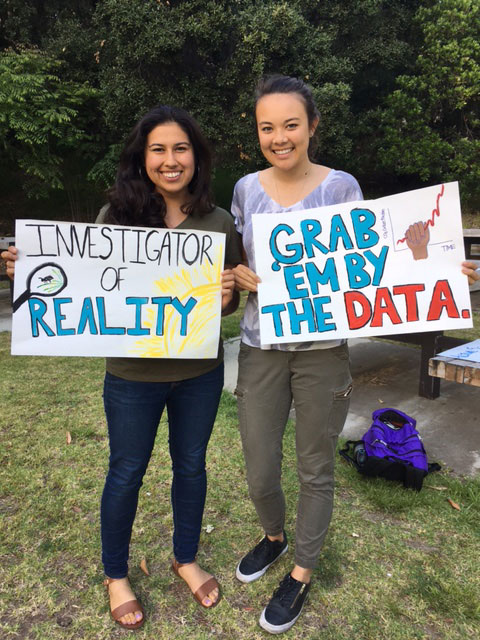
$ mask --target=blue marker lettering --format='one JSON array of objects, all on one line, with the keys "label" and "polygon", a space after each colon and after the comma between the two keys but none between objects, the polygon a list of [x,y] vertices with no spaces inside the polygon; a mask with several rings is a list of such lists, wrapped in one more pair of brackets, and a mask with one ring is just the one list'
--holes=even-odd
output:
[{"label": "blue marker lettering", "polygon": [[279,233],[284,232],[291,236],[294,232],[293,230],[288,224],[279,224],[272,231],[269,243],[271,255],[276,259],[272,266],[273,271],[280,271],[280,263],[287,264],[293,264],[299,261],[303,256],[303,246],[299,243],[290,244],[285,246],[286,251],[291,251],[291,255],[285,255],[281,253],[277,246],[277,237]]},{"label": "blue marker lettering", "polygon": [[184,306],[178,298],[173,298],[171,302],[174,307],[180,314],[182,319],[181,322],[180,335],[185,336],[187,332],[187,321],[188,315],[197,303],[196,299],[191,296]]},{"label": "blue marker lettering", "polygon": [[54,306],[54,311],[56,326],[57,334],[58,336],[69,335],[75,335],[75,329],[71,328],[62,328],[62,322],[66,316],[62,313],[61,306],[63,304],[71,303],[73,298],[54,298],[53,302]]},{"label": "blue marker lettering", "polygon": [[96,300],[97,307],[100,332],[101,335],[124,335],[126,331],[124,327],[108,327],[106,324],[105,299],[102,297],[97,297]]},{"label": "blue marker lettering", "polygon": [[336,329],[336,323],[326,323],[326,320],[332,319],[332,313],[324,311],[323,306],[331,302],[331,298],[328,296],[323,296],[314,298],[313,299],[313,303],[315,312],[317,327],[317,332],[324,332],[334,330]]},{"label": "blue marker lettering", "polygon": [[135,327],[127,329],[127,334],[137,336],[150,334],[150,329],[141,326],[141,309],[142,305],[148,303],[149,297],[127,297],[125,301],[127,305],[135,305]]},{"label": "blue marker lettering", "polygon": [[304,288],[299,290],[299,288],[304,282],[304,278],[297,275],[304,271],[303,265],[292,265],[284,267],[283,274],[290,298],[295,299],[306,297],[308,297],[308,289]]},{"label": "blue marker lettering", "polygon": [[37,298],[30,298],[28,302],[30,314],[31,322],[32,337],[39,337],[39,324],[43,329],[48,337],[54,336],[55,335],[53,331],[43,319],[43,317],[47,310],[47,306],[45,302]]},{"label": "blue marker lettering", "polygon": [[370,248],[379,242],[379,235],[371,228],[375,225],[376,218],[375,214],[371,211],[367,209],[353,209],[350,214],[352,220],[357,247],[360,249]]},{"label": "blue marker lettering", "polygon": [[305,268],[310,288],[313,296],[319,294],[319,285],[325,285],[329,284],[332,291],[338,291],[340,287],[339,286],[338,277],[334,258],[328,258],[325,263],[323,272],[321,272],[314,262],[308,262],[305,264]]},{"label": "blue marker lettering", "polygon": [[313,250],[314,246],[322,252],[320,253],[327,254],[329,249],[315,238],[321,233],[322,229],[320,222],[314,219],[308,219],[301,222],[300,226],[303,237],[306,255],[311,259],[315,255]]},{"label": "blue marker lettering", "polygon": [[86,326],[88,321],[89,327],[89,333],[93,335],[98,335],[98,329],[96,325],[95,318],[92,301],[90,297],[86,297],[83,302],[79,322],[77,329],[77,332],[79,335],[84,333]]},{"label": "blue marker lettering", "polygon": [[292,335],[297,335],[301,333],[301,322],[307,322],[309,333],[314,333],[316,330],[315,316],[314,316],[312,303],[310,299],[303,299],[302,304],[303,312],[298,312],[294,302],[287,302],[287,307],[289,315],[291,331]]},{"label": "blue marker lettering", "polygon": [[329,247],[331,252],[337,251],[338,241],[341,237],[345,250],[352,250],[354,247],[351,239],[346,228],[343,220],[341,216],[337,214],[332,217],[331,223],[330,238]]},{"label": "blue marker lettering", "polygon": [[372,251],[368,250],[364,253],[364,255],[374,267],[374,275],[371,283],[375,286],[379,286],[384,272],[385,264],[389,248],[387,246],[383,246],[379,256],[376,256]]},{"label": "blue marker lettering", "polygon": [[158,309],[157,314],[156,335],[163,336],[164,332],[164,316],[165,306],[171,303],[172,301],[171,297],[152,297],[152,303],[157,305]]},{"label": "blue marker lettering", "polygon": [[362,268],[365,266],[366,262],[362,255],[357,253],[350,254],[346,254],[344,257],[348,275],[349,285],[351,289],[359,289],[368,286],[371,281],[369,274]]},{"label": "blue marker lettering", "polygon": [[281,337],[284,335],[281,317],[281,312],[285,310],[285,304],[273,304],[261,308],[261,313],[266,314],[271,313],[274,325],[275,335],[277,337]]}]

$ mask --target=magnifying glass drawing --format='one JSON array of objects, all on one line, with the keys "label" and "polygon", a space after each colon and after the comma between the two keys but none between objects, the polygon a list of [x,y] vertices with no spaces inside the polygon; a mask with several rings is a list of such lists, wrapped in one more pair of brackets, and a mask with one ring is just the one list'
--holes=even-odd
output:
[{"label": "magnifying glass drawing", "polygon": [[68,280],[65,272],[61,266],[55,263],[43,263],[36,268],[28,275],[26,283],[26,290],[13,302],[12,309],[14,312],[25,302],[32,296],[37,296],[48,297],[53,296],[61,292],[67,286]]}]

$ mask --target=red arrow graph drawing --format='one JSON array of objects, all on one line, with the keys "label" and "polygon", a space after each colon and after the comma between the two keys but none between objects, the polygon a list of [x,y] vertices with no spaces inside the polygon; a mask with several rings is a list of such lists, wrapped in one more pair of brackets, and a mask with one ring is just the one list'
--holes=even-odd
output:
[{"label": "red arrow graph drawing", "polygon": [[[436,202],[436,206],[432,212],[431,218],[427,220],[424,224],[424,228],[426,229],[430,226],[433,228],[435,225],[435,218],[440,216],[440,199],[444,193],[444,186],[443,183],[440,190],[437,195]],[[398,244],[406,242],[406,237],[404,237],[396,242]]]}]

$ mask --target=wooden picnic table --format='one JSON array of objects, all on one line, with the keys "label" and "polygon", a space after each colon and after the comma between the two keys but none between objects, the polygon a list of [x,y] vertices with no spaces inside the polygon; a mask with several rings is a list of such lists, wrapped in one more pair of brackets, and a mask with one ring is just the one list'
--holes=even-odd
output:
[{"label": "wooden picnic table", "polygon": [[470,385],[480,387],[480,362],[476,361],[461,359],[446,355],[437,355],[429,360],[429,375],[435,377],[447,380]]},{"label": "wooden picnic table", "polygon": [[[463,235],[465,250],[466,258],[469,259],[480,258],[480,229],[463,229]],[[478,247],[473,251],[473,246]]]},{"label": "wooden picnic table", "polygon": [[440,396],[440,380],[438,376],[434,376],[430,371],[430,363],[436,354],[448,349],[465,344],[468,341],[444,335],[443,331],[429,331],[416,333],[388,335],[382,337],[381,339],[397,341],[403,343],[416,345],[420,347],[420,352],[418,376],[419,381],[418,396],[430,399],[434,399]]}]

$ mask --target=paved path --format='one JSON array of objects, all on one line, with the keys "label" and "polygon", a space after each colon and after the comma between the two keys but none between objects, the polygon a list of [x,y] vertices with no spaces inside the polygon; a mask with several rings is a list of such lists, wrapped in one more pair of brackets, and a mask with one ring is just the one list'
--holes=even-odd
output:
[{"label": "paved path", "polygon": [[0,331],[11,331],[11,315],[10,296],[10,292],[8,288],[2,288],[0,291]]}]

